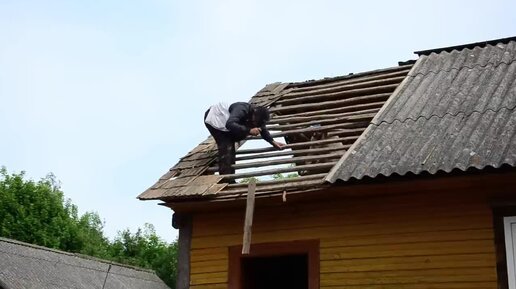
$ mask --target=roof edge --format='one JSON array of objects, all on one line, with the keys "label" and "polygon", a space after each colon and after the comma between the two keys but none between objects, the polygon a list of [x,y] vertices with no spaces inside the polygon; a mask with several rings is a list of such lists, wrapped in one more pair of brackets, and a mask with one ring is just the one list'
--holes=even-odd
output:
[{"label": "roof edge", "polygon": [[415,54],[419,55],[417,56],[428,55],[432,53],[450,52],[454,50],[460,50],[468,48],[470,49],[476,47],[484,47],[488,45],[495,45],[499,43],[503,43],[505,44],[512,41],[516,41],[516,36],[502,38],[490,40],[471,43],[465,44],[446,47],[430,49],[426,50],[414,51],[414,55]]},{"label": "roof edge", "polygon": [[40,250],[42,250],[68,256],[75,257],[92,261],[103,263],[109,265],[113,265],[126,268],[131,269],[142,272],[150,273],[156,275],[156,272],[154,270],[133,266],[119,263],[99,258],[78,253],[73,253],[55,249],[33,244],[20,241],[8,238],[0,237],[0,242],[4,242],[22,246]]},{"label": "roof edge", "polygon": [[395,180],[403,180],[409,178],[421,178],[444,177],[450,177],[466,175],[472,175],[488,173],[501,173],[513,171],[516,172],[516,165],[509,163],[503,163],[499,165],[469,166],[464,168],[440,169],[433,172],[425,170],[418,172],[409,171],[402,173],[393,172],[395,173],[385,174],[381,173],[374,175],[364,175],[363,177],[357,178],[353,176],[346,179],[338,178],[333,185],[343,185],[356,184],[364,182],[374,182],[379,181],[379,182]]},{"label": "roof edge", "polygon": [[362,71],[355,73],[351,73],[344,75],[330,77],[326,77],[318,79],[314,79],[302,81],[289,82],[289,87],[295,86],[296,87],[310,86],[316,84],[322,84],[335,81],[352,79],[355,78],[377,74],[393,71],[398,71],[406,69],[409,67],[411,67],[416,60],[409,60],[403,61],[398,62],[398,66],[393,66],[377,69]]}]

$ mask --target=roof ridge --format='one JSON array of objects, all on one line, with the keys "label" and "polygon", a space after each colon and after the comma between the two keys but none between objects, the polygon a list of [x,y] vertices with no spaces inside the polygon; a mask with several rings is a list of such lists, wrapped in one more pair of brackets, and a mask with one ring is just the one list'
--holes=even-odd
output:
[{"label": "roof ridge", "polygon": [[290,85],[287,87],[294,86],[302,86],[316,84],[322,82],[330,82],[349,79],[356,78],[373,74],[378,74],[387,72],[392,70],[395,71],[406,69],[411,67],[415,64],[411,63],[410,64],[406,64],[377,69],[362,71],[355,73],[350,73],[346,75],[335,76],[331,77],[326,77],[318,79],[313,79],[311,80],[287,82]]},{"label": "roof ridge", "polygon": [[415,74],[408,74],[407,77],[424,76],[425,76],[431,73],[436,74],[440,72],[450,72],[454,70],[458,70],[457,71],[461,70],[465,68],[469,69],[480,68],[486,68],[489,66],[493,66],[493,68],[497,68],[499,66],[503,64],[508,65],[510,65],[516,62],[516,58],[513,58],[511,61],[507,62],[505,60],[501,60],[498,62],[489,62],[489,61],[484,65],[483,65],[479,63],[472,66],[464,65],[460,66],[460,68],[452,67],[450,69],[444,70],[439,70],[435,71],[433,70],[429,70],[425,73],[421,73],[419,72]]},{"label": "roof ridge", "polygon": [[477,47],[484,47],[489,45],[493,46],[500,43],[506,44],[512,41],[516,41],[516,36],[509,37],[490,40],[471,43],[451,46],[431,49],[416,51],[413,52],[419,56],[424,55],[428,55],[432,53],[451,52],[455,50],[460,51],[465,49],[469,49]]},{"label": "roof ridge", "polygon": [[[55,253],[88,260],[95,261],[109,265],[113,265],[126,268],[148,273],[156,274],[154,270],[133,266],[124,264],[87,255],[78,253],[74,253],[55,249],[34,244],[24,242],[17,240],[1,237],[0,238],[0,242],[4,242],[22,246],[40,250],[51,252]],[[124,274],[112,273],[115,274],[122,275]],[[75,266],[70,264],[68,265]]]}]

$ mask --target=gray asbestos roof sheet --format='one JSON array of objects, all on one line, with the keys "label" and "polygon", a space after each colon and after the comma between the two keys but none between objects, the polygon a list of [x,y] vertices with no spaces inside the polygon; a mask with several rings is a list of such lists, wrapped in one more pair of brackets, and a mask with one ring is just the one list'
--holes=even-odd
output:
[{"label": "gray asbestos roof sheet", "polygon": [[505,164],[515,166],[516,159],[516,41],[510,41],[448,52],[444,51],[421,56],[407,77],[393,94],[371,123],[365,132],[343,157],[330,173],[327,180],[333,182],[338,179],[346,181],[353,178],[360,179],[366,176],[373,178],[379,175],[388,176],[394,174],[404,175],[409,172],[416,174],[426,171],[432,174],[440,170],[448,172],[454,169],[466,170],[472,166],[479,169],[489,166],[497,168]]},{"label": "gray asbestos roof sheet", "polygon": [[156,289],[169,289],[153,272],[147,270],[124,266],[82,256],[45,248],[7,239],[0,238],[0,283],[7,289],[92,289],[139,289],[143,288]]}]

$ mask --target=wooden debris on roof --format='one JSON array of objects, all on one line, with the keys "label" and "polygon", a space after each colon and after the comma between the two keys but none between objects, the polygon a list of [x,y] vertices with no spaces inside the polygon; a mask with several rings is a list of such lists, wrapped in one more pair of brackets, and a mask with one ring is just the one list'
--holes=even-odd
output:
[{"label": "wooden debris on roof", "polygon": [[190,176],[171,179],[163,183],[158,187],[148,190],[143,194],[138,197],[141,199],[158,199],[191,196],[206,196],[215,194],[227,186],[227,183],[219,184],[219,181],[223,179],[223,176],[215,175],[199,175],[195,176]]},{"label": "wooden debris on roof", "polygon": [[[237,183],[228,185],[228,181],[260,177],[256,189],[256,195],[288,191],[306,191],[325,187],[324,179],[330,170],[364,131],[389,97],[406,76],[413,65],[409,64],[396,67],[356,74],[313,81],[294,83],[275,83],[267,85],[249,101],[256,105],[269,107],[271,118],[268,128],[274,138],[283,138],[287,145],[285,150],[279,151],[262,141],[263,147],[248,149],[238,149],[234,169],[239,170],[235,174],[221,176],[213,175],[217,170],[217,151],[215,142],[210,137],[185,156],[170,171],[169,175],[163,177],[151,188],[138,197],[142,199],[157,198],[172,201],[176,198],[196,198],[203,197],[228,198],[243,197],[246,193],[247,185]],[[297,177],[274,179],[273,177],[283,173],[294,173]],[[250,136],[245,141],[253,141],[261,138]]]},{"label": "wooden debris on roof", "polygon": [[278,82],[276,83],[270,84],[265,87],[261,90],[248,102],[258,106],[268,106],[279,99],[287,92],[285,89],[289,84],[287,83],[282,83]]}]

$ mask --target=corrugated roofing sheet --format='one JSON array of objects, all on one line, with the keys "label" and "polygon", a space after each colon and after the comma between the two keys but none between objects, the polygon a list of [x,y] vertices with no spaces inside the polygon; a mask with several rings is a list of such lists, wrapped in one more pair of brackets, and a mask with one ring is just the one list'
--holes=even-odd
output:
[{"label": "corrugated roofing sheet", "polygon": [[83,256],[32,245],[8,239],[0,238],[0,283],[8,289],[35,288],[40,289],[138,289],[144,288],[153,289],[169,289],[154,273],[147,270],[124,266],[95,259],[90,259]]},{"label": "corrugated roofing sheet", "polygon": [[483,168],[487,166],[498,167],[504,164],[515,166],[516,162],[516,42],[510,38],[507,42],[491,43],[480,46],[458,50],[434,52],[420,57],[409,74],[372,122],[358,141],[352,146],[327,177],[327,181],[334,182],[338,179],[346,181],[352,178],[358,179],[383,175],[429,172],[434,173],[441,170],[448,172],[454,169]]}]

